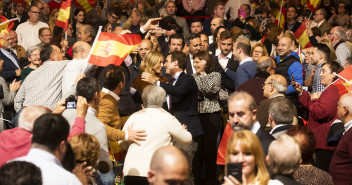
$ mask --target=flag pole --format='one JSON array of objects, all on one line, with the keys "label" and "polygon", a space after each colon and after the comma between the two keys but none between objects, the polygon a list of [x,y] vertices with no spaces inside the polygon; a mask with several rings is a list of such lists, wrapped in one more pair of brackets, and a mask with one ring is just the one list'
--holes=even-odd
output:
[{"label": "flag pole", "polygon": [[281,2],[280,11],[278,23],[279,28],[280,26],[281,16],[282,12],[283,0]]},{"label": "flag pole", "polygon": [[100,35],[101,34],[102,26],[99,26],[99,28],[95,39],[92,46],[87,58],[86,57],[86,62],[83,68],[82,72],[83,74],[86,69],[88,65],[88,62],[90,58],[94,48],[95,48],[95,46]]},{"label": "flag pole", "polygon": [[333,72],[334,75],[343,80],[346,82],[348,82],[351,86],[352,84],[352,82],[351,82],[345,78],[340,75],[336,74],[338,73]]},{"label": "flag pole", "polygon": [[67,29],[65,32],[65,40],[67,40]]}]

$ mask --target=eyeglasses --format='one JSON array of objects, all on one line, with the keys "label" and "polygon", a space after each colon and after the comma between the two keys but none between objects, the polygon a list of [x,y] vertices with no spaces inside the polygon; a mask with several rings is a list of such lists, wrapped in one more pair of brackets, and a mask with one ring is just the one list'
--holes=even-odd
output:
[{"label": "eyeglasses", "polygon": [[337,33],[328,33],[328,35],[337,35]]},{"label": "eyeglasses", "polygon": [[265,87],[267,85],[273,85],[270,83],[265,83],[261,85],[263,86],[261,87]]},{"label": "eyeglasses", "polygon": [[30,11],[31,13],[36,14],[41,14],[41,12]]}]

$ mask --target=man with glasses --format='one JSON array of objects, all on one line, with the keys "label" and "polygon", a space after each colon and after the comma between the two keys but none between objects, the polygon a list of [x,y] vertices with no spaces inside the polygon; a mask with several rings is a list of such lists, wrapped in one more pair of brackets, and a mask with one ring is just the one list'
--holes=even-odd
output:
[{"label": "man with glasses", "polygon": [[46,27],[42,27],[44,28],[40,28],[39,31],[38,36],[39,34],[39,38],[41,41],[37,46],[41,48],[42,48],[44,44],[46,44],[50,43],[52,38],[53,38],[53,36],[50,29]]},{"label": "man with glasses", "polygon": [[8,84],[13,82],[16,78],[18,81],[21,73],[21,69],[20,64],[17,57],[13,51],[11,50],[11,46],[13,41],[10,37],[9,33],[5,33],[0,35],[4,38],[4,40],[2,46],[0,50],[0,60],[2,60],[4,61],[2,66],[3,70],[2,69],[1,75],[5,80]]},{"label": "man with glasses", "polygon": [[323,33],[331,29],[331,25],[326,21],[327,17],[327,11],[323,8],[319,9],[318,9],[313,16],[314,20],[312,24],[311,23],[311,28],[316,27]]},{"label": "man with glasses", "polygon": [[[27,58],[25,49],[20,45],[18,43],[17,33],[15,31],[11,30],[9,33],[10,38],[12,42],[11,43],[11,49],[16,55],[21,64],[21,67],[25,67],[23,66],[27,65],[29,64],[23,61],[27,59]],[[23,62],[25,63],[22,63]]]},{"label": "man with glasses", "polygon": [[351,56],[351,52],[349,47],[348,46],[345,41],[347,40],[346,31],[343,27],[339,26],[335,26],[337,27],[332,28],[329,34],[329,39],[330,37],[331,42],[334,47],[336,53],[337,59],[336,61],[342,66],[344,66],[348,57]]},{"label": "man with glasses", "polygon": [[28,14],[29,18],[26,22],[22,23],[17,27],[16,32],[18,36],[18,40],[19,44],[23,46],[26,50],[31,46],[39,44],[41,42],[38,36],[39,29],[43,27],[45,27],[49,28],[49,26],[45,23],[40,21],[39,18],[40,20],[41,11],[39,7],[35,6],[31,6],[29,11]]}]

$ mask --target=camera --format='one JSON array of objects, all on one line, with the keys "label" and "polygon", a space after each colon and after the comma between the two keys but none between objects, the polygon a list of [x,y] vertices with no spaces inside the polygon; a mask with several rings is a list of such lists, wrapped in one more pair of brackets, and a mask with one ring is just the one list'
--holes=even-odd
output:
[{"label": "camera", "polygon": [[74,95],[70,95],[67,99],[66,97],[65,104],[66,109],[76,109],[77,100],[75,96]]}]

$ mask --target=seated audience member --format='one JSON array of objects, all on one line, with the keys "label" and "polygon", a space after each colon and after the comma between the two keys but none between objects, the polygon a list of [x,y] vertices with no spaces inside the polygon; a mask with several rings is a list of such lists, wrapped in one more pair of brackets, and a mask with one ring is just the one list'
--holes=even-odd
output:
[{"label": "seated audience member", "polygon": [[237,39],[233,47],[233,54],[235,58],[236,59],[240,62],[238,67],[236,71],[236,87],[237,87],[250,79],[255,77],[256,71],[256,64],[250,56],[251,46],[249,40],[242,38],[241,39]]},{"label": "seated audience member", "polygon": [[270,184],[269,174],[266,167],[265,160],[264,161],[265,156],[260,143],[257,136],[248,130],[236,130],[230,138],[227,144],[226,151],[226,164],[231,163],[237,162],[238,163],[242,163],[242,179],[237,179],[226,172],[228,172],[227,165],[225,168],[225,174],[224,178],[225,182],[222,184],[224,185],[241,184],[238,182],[246,182],[249,184]]},{"label": "seated audience member", "polygon": [[[206,51],[200,51],[194,55],[193,64],[196,72],[193,76],[197,84],[198,88],[198,109],[200,121],[205,134],[202,135],[202,142],[197,146],[200,151],[200,160],[199,165],[197,170],[194,164],[193,166],[194,170],[200,173],[194,177],[200,177],[201,168],[201,164],[205,163],[205,178],[204,180],[210,184],[216,184],[216,166],[217,144],[217,138],[219,133],[221,129],[221,123],[219,99],[219,93],[221,86],[221,74],[214,71],[214,64],[211,55]],[[195,183],[201,183],[199,178],[195,178]]]},{"label": "seated audience member", "polygon": [[10,37],[9,33],[7,31],[3,31],[0,33],[1,39],[3,42],[1,45],[0,54],[0,58],[3,62],[1,76],[5,79],[6,83],[11,83],[15,80],[19,80],[19,77],[21,73],[21,68],[20,63],[16,55],[11,50],[11,46],[13,41]]},{"label": "seated audience member", "polygon": [[[85,133],[90,134],[96,137],[100,144],[100,149],[98,173],[102,180],[108,180],[113,181],[113,177],[112,164],[109,155],[108,147],[108,143],[106,131],[104,124],[96,117],[96,111],[98,104],[100,100],[100,88],[98,83],[96,79],[89,77],[85,77],[80,80],[77,84],[76,90],[77,96],[81,96],[87,99],[88,109],[86,117]],[[74,123],[77,113],[77,109],[66,109],[62,114],[69,122],[71,129]]]},{"label": "seated audience member", "polygon": [[346,43],[347,40],[346,31],[343,27],[339,26],[335,26],[337,27],[333,27],[330,31],[329,38],[334,48],[336,53],[337,59],[336,61],[342,66],[344,66],[346,62],[346,59],[351,56],[351,50],[349,46]]},{"label": "seated audience member", "polygon": [[18,43],[18,39],[17,34],[14,30],[10,30],[12,31],[9,31],[10,39],[12,40],[11,49],[16,55],[19,61],[20,61],[21,67],[25,67],[22,65],[26,64],[21,61],[27,58],[26,54],[26,50],[20,45]]},{"label": "seated audience member", "polygon": [[[123,141],[120,141],[120,145],[124,148],[129,144],[123,170],[124,172],[126,185],[143,184],[148,184],[147,178],[148,174],[148,169],[151,163],[153,153],[160,147],[173,144],[171,138],[173,138],[183,145],[188,145],[192,140],[192,136],[176,118],[162,108],[162,106],[166,98],[166,92],[160,87],[150,85],[145,88],[142,94],[142,97],[144,109],[141,110],[131,115],[124,126],[123,131],[132,126],[136,128],[145,130],[148,138],[146,141],[142,141],[130,144],[127,140]],[[143,156],[139,155],[143,152]]]},{"label": "seated audience member", "polygon": [[268,121],[269,119],[269,124],[271,125],[272,129],[270,132],[271,136],[272,134],[277,140],[280,135],[286,133],[287,129],[291,128],[294,119],[294,115],[293,104],[288,100],[284,98],[279,98],[274,100],[270,103],[270,105],[268,111],[269,116]]},{"label": "seated audience member", "polygon": [[49,44],[51,41],[53,37],[53,34],[52,34],[50,29],[46,27],[42,27],[44,28],[40,28],[38,34],[39,38],[41,42],[40,43],[35,46],[37,46],[42,49],[45,44]]},{"label": "seated audience member", "polygon": [[259,59],[264,56],[269,56],[268,52],[264,44],[263,44],[259,42],[260,43],[255,44],[251,49],[251,53],[250,56],[252,57],[253,61],[258,62]]},{"label": "seated audience member", "polygon": [[322,92],[318,92],[311,94],[303,90],[300,84],[296,82],[293,83],[294,87],[297,92],[299,96],[299,102],[302,107],[309,110],[308,127],[312,130],[315,135],[317,141],[317,145],[315,153],[316,155],[316,159],[315,166],[325,171],[329,171],[329,167],[331,159],[333,155],[335,147],[327,147],[327,137],[330,127],[332,123],[338,116],[337,112],[338,102],[340,95],[337,86],[330,84],[338,78],[332,73],[337,73],[341,72],[343,68],[340,65],[340,64],[334,61],[330,63],[326,63],[322,65],[321,80],[321,84],[327,88]]},{"label": "seated audience member", "polygon": [[0,169],[0,184],[17,185],[42,185],[42,182],[43,183],[41,170],[35,165],[29,162],[21,161],[13,161],[3,165]]},{"label": "seated audience member", "polygon": [[303,185],[293,180],[293,175],[296,170],[299,166],[301,161],[301,155],[299,146],[297,142],[291,137],[287,135],[281,135],[278,139],[272,142],[269,147],[269,151],[266,159],[269,167],[269,171],[271,172],[272,179],[280,181],[282,184],[299,185]]},{"label": "seated audience member", "polygon": [[333,185],[332,177],[326,172],[312,165],[312,161],[314,152],[316,147],[316,140],[313,132],[308,128],[304,126],[294,126],[287,130],[287,135],[292,136],[298,143],[300,148],[301,154],[301,159],[302,159],[300,167],[297,169],[293,175],[294,178],[297,182],[308,185],[319,185],[324,184],[329,185]]},{"label": "seated audience member", "polygon": [[203,33],[203,28],[202,23],[200,19],[192,19],[191,22],[190,29],[191,33],[199,34]]},{"label": "seated audience member", "polygon": [[30,63],[27,67],[23,68],[23,69],[21,73],[20,78],[21,82],[23,82],[28,75],[33,71],[38,68],[41,64],[42,63],[40,57],[40,48],[37,46],[30,46],[26,52],[28,57],[28,60]]},{"label": "seated audience member", "polygon": [[163,185],[167,182],[172,182],[173,184],[180,185],[184,183],[187,178],[188,174],[188,165],[187,160],[183,153],[177,148],[173,146],[164,146],[155,151],[151,159],[150,168],[148,172],[148,176],[147,178],[150,185]]},{"label": "seated audience member", "polygon": [[[72,149],[74,156],[75,163],[76,167],[80,165],[85,162],[86,165],[89,166],[93,167],[95,170],[98,166],[98,162],[100,154],[100,145],[98,140],[95,136],[88,134],[84,133],[73,136],[69,141],[69,143]],[[95,182],[95,178],[94,176],[92,177],[88,177],[88,180],[87,178],[88,183]]]},{"label": "seated audience member", "polygon": [[[16,92],[20,87],[21,83],[20,81],[18,82],[14,81],[8,85],[3,77],[0,76],[0,87],[2,90],[3,97],[0,101],[0,132],[5,129],[4,121],[2,120],[5,108],[5,106],[8,106],[13,105],[14,100],[16,93]],[[2,72],[3,60],[0,59],[0,72]]]},{"label": "seated audience member", "polygon": [[351,172],[352,171],[348,170],[352,163],[351,150],[351,134],[352,112],[352,97],[351,93],[347,93],[340,98],[338,105],[338,114],[339,118],[344,124],[345,129],[341,138],[334,153],[333,157],[330,164],[330,173],[333,179],[335,185],[347,184],[351,182]]},{"label": "seated audience member", "polygon": [[[272,74],[274,75],[269,76],[263,85],[264,95],[268,99],[261,101],[258,107],[257,118],[261,125],[261,126],[265,127],[267,125],[268,121],[268,115],[269,117],[268,110],[270,105],[273,100],[282,98],[286,99],[285,96],[287,89],[287,84],[286,80],[283,76],[276,74]],[[297,116],[297,111],[295,107],[293,108],[294,112],[294,115]],[[297,122],[293,123],[297,125]]]},{"label": "seated audience member", "polygon": [[258,105],[261,101],[265,99],[265,97],[263,93],[263,87],[264,83],[269,76],[275,73],[276,64],[275,64],[274,60],[269,57],[265,56],[262,57],[256,61],[256,69],[257,73],[255,74],[255,78],[252,78],[240,85],[236,88],[236,91],[243,91],[247,92],[252,95]]},{"label": "seated audience member", "polygon": [[34,164],[40,168],[42,175],[43,181],[43,185],[63,184],[82,184],[75,175],[68,171],[63,168],[61,164],[64,158],[66,152],[67,138],[69,135],[69,125],[67,121],[60,115],[48,113],[41,116],[37,119],[35,121],[33,128],[32,146],[29,152],[26,156],[15,159],[17,161],[25,161],[30,162]]}]

